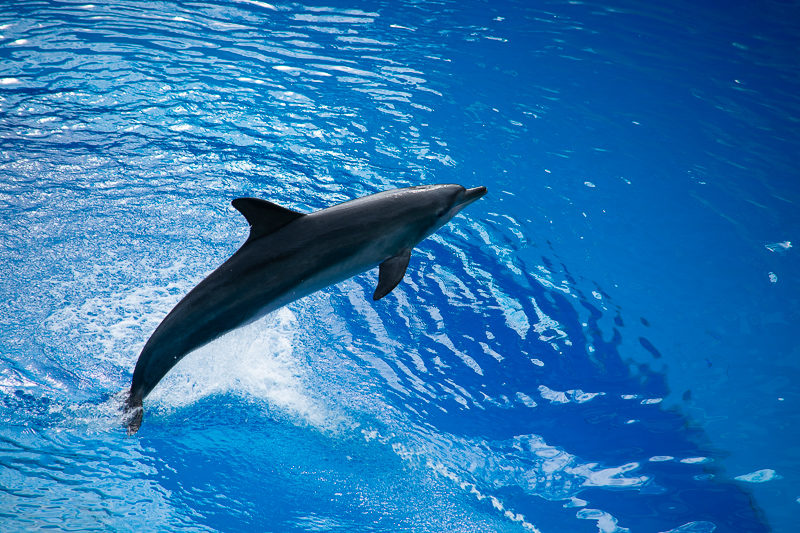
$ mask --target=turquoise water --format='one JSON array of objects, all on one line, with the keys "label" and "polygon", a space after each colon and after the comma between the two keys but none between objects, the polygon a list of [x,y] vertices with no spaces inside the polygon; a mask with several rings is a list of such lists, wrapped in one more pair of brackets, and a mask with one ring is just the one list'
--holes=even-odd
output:
[{"label": "turquoise water", "polygon": [[[241,2],[20,1],[0,6],[0,511],[1,530],[370,531],[692,531],[794,531],[800,505],[798,359],[800,183],[796,163],[800,147],[800,5],[794,2],[645,5],[633,2],[336,2],[320,4]],[[306,213],[390,187],[447,182],[488,186],[489,193],[415,250],[404,283],[374,304],[375,270],[326,289],[210,344],[184,359],[145,402],[146,422],[133,438],[126,437],[118,412],[139,352],[156,326],[183,295],[237,249],[247,236],[247,222],[229,205],[232,198],[254,195]]]}]

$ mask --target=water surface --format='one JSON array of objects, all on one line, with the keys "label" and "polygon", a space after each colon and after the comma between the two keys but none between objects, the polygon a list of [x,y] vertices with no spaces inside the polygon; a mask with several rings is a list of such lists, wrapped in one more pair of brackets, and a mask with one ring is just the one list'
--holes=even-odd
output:
[{"label": "water surface", "polygon": [[[346,2],[273,4],[254,0],[205,2],[85,2],[24,0],[0,7],[0,442],[0,521],[5,529],[248,531],[791,531],[798,518],[798,367],[798,200],[800,7],[792,2],[644,5],[633,2]],[[375,270],[323,291],[220,339],[184,359],[145,402],[146,421],[135,438],[125,438],[117,410],[139,352],[154,328],[184,294],[238,248],[249,230],[229,200],[252,195],[306,212],[392,187],[445,182],[487,186],[491,192],[414,251],[405,281],[381,302],[372,303]]]}]

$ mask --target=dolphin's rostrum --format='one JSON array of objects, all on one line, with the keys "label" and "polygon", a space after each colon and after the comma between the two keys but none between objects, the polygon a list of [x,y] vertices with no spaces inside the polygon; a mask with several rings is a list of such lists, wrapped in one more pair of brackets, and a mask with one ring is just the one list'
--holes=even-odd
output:
[{"label": "dolphin's rostrum", "polygon": [[256,198],[238,198],[231,203],[247,218],[251,228],[249,237],[237,252],[187,294],[164,319],[146,343],[135,366],[129,395],[125,405],[125,418],[129,434],[135,433],[143,421],[142,401],[170,369],[187,354],[229,331],[251,322],[292,301],[379,265],[379,280],[372,299],[379,300],[395,288],[404,276],[413,247],[445,224],[463,208],[486,193],[486,187],[467,189],[459,185],[445,184],[394,189],[353,200],[309,214],[303,214]]}]

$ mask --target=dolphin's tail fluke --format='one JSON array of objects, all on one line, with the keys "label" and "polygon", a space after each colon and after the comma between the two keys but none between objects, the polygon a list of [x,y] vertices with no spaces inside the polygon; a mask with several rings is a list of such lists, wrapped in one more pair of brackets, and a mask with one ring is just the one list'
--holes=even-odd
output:
[{"label": "dolphin's tail fluke", "polygon": [[127,426],[127,434],[130,436],[135,434],[139,429],[143,420],[143,412],[142,399],[140,395],[134,395],[132,390],[125,403],[123,415],[123,424]]}]

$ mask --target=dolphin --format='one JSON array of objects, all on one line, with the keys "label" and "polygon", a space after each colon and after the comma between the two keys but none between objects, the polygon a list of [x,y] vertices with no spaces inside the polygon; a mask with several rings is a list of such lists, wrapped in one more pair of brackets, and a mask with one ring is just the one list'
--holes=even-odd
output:
[{"label": "dolphin", "polygon": [[379,265],[379,281],[372,298],[377,301],[393,290],[403,278],[413,248],[450,220],[463,208],[486,194],[486,187],[465,188],[451,183],[395,189],[352,200],[307,215],[257,198],[237,198],[231,204],[245,217],[251,228],[246,241],[233,255],[189,292],[167,315],[145,344],[134,369],[130,390],[124,405],[124,418],[129,436],[137,432],[143,420],[143,400],[174,365],[189,353],[232,330],[250,323],[295,300]]}]

